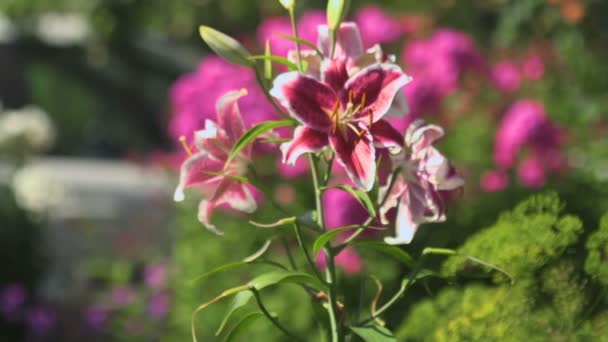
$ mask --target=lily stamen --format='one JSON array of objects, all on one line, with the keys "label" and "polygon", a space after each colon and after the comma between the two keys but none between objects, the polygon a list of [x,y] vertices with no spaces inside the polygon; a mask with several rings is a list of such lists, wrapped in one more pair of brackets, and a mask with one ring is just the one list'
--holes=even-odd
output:
[{"label": "lily stamen", "polygon": [[187,138],[183,135],[179,137],[179,140],[183,148],[187,154],[188,156],[192,156],[193,153],[189,145],[188,146]]}]

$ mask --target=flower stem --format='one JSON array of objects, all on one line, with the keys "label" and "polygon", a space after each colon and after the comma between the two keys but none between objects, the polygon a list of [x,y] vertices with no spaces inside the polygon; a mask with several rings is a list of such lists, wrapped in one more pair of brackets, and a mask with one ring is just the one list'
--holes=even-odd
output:
[{"label": "flower stem", "polygon": [[[294,37],[299,38],[298,33],[295,17],[295,12],[293,8],[291,8],[290,10],[289,8],[289,13],[291,24],[292,29]],[[297,67],[298,65],[298,71],[302,72],[303,70],[301,52],[300,46],[299,42],[296,41],[296,50],[298,58]]]},{"label": "flower stem", "polygon": [[[329,287],[328,300],[328,311],[330,322],[332,342],[343,342],[344,338],[343,331],[340,325],[340,321],[338,315],[337,297],[336,288],[336,276],[334,259],[335,255],[331,247],[327,245],[324,249],[326,256],[326,269],[325,276]],[[318,225],[325,230],[325,226],[322,202],[322,196],[323,192],[320,181],[319,172],[319,158],[313,154],[309,154],[309,160],[313,183],[315,193],[316,215],[316,220]]]},{"label": "flower stem", "polygon": [[298,222],[294,222],[293,224],[296,237],[300,247],[302,250],[309,265],[312,269],[316,276],[323,282],[325,282],[325,281],[319,272],[309,252],[304,243],[303,237],[302,235],[301,228]]}]

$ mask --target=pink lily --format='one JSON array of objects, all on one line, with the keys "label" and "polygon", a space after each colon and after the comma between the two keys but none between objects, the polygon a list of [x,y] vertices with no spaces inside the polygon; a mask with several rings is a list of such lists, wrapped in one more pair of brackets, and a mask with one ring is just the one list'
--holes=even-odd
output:
[{"label": "pink lily", "polygon": [[391,105],[396,94],[410,79],[398,66],[390,64],[375,64],[367,67],[349,77],[344,59],[334,59],[325,69],[322,82],[310,76],[297,72],[290,72],[279,75],[275,80],[270,94],[279,100],[292,116],[303,125],[295,128],[293,140],[281,145],[284,162],[293,164],[302,153],[319,152],[329,145],[335,151],[337,160],[357,186],[368,191],[372,188],[375,175],[375,147],[400,149],[402,144],[401,135],[386,121],[382,119]]},{"label": "pink lily", "polygon": [[[375,44],[371,48],[364,50],[359,28],[355,22],[343,22],[337,32],[336,43],[333,58],[335,60],[345,60],[347,76],[352,76],[362,69],[368,66],[379,63],[386,63],[395,64],[396,59],[394,55],[386,55],[379,44]],[[305,50],[301,52],[301,56],[308,66],[305,73],[319,80],[323,79],[323,75],[327,70],[331,68],[332,61],[328,59],[331,53],[331,36],[330,31],[327,25],[320,25],[318,28],[318,46],[320,50],[327,59],[322,59],[315,51],[309,50]],[[407,100],[403,91],[399,91],[395,96],[392,104],[387,115],[402,117],[408,112]],[[295,63],[299,59],[295,50],[288,51],[288,59]]]},{"label": "pink lily", "polygon": [[216,105],[218,123],[206,119],[205,129],[195,132],[194,136],[195,142],[193,147],[188,146],[183,137],[181,140],[189,156],[182,164],[179,183],[175,191],[174,201],[182,201],[185,197],[184,192],[185,188],[196,188],[203,193],[204,199],[199,203],[198,219],[208,229],[218,235],[224,234],[211,223],[211,215],[216,206],[227,205],[233,209],[247,213],[251,213],[257,209],[257,205],[248,185],[234,178],[244,174],[251,159],[251,146],[246,147],[242,152],[227,165],[225,165],[230,151],[232,147],[246,130],[238,107],[237,100],[248,93],[244,90],[229,92],[222,96]]},{"label": "pink lily", "polygon": [[406,244],[411,242],[419,225],[423,223],[445,221],[444,192],[458,189],[463,186],[464,182],[463,178],[459,176],[446,158],[433,146],[434,142],[443,136],[443,129],[439,126],[427,124],[420,119],[411,124],[406,134],[405,141],[408,151],[393,158],[394,167],[401,167],[401,171],[396,176],[394,180],[388,179],[386,185],[380,188],[379,198],[384,198],[391,182],[395,183],[388,194],[385,203],[380,209],[380,216],[384,225],[388,223],[387,214],[390,209],[397,207],[396,230],[396,237],[386,237],[384,241],[390,244]]}]

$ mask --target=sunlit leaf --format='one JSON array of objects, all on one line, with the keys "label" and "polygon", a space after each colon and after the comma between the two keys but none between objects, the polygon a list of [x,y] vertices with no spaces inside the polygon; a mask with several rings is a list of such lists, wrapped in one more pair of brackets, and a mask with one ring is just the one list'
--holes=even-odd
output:
[{"label": "sunlit leaf", "polygon": [[199,32],[202,38],[216,54],[233,63],[249,67],[255,66],[255,63],[248,58],[252,55],[237,41],[228,35],[207,26],[201,25],[199,28]]},{"label": "sunlit leaf", "polygon": [[280,3],[286,10],[291,11],[294,9],[295,4],[295,0],[279,0]]},{"label": "sunlit leaf", "polygon": [[233,300],[228,309],[227,313],[225,314],[223,319],[215,334],[216,337],[221,334],[228,321],[231,316],[241,308],[245,306],[253,296],[252,291],[244,291],[236,294]]},{"label": "sunlit leaf", "polygon": [[319,290],[326,290],[326,285],[322,283],[319,279],[309,274],[301,272],[297,272],[278,270],[263,274],[255,278],[248,283],[248,286],[255,288],[257,291],[273,285],[288,283],[294,283],[305,284]]},{"label": "sunlit leaf", "polygon": [[393,245],[389,245],[382,241],[367,240],[363,240],[354,242],[353,245],[366,249],[374,250],[391,256],[403,264],[413,269],[415,263],[414,259],[405,251],[401,248]]},{"label": "sunlit leaf", "polygon": [[275,121],[268,121],[258,124],[254,126],[242,135],[233,147],[229,154],[225,165],[229,165],[230,162],[247,146],[251,143],[258,137],[263,134],[273,129],[286,126],[291,126],[296,123],[292,120],[277,120]]},{"label": "sunlit leaf", "polygon": [[331,241],[335,237],[339,234],[346,231],[360,228],[360,225],[350,225],[352,226],[347,226],[327,231],[318,237],[313,244],[313,255],[317,255],[325,245]]},{"label": "sunlit leaf", "polygon": [[300,44],[308,47],[314,50],[319,56],[323,56],[323,54],[316,45],[309,41],[290,35],[288,35],[280,33],[275,34],[283,38]]},{"label": "sunlit leaf", "polygon": [[[244,316],[229,332],[226,336],[223,341],[226,342],[237,341],[238,337],[242,336],[243,333],[247,331],[248,328],[260,318],[264,316],[262,312],[253,312]],[[247,292],[250,293],[252,292]]]}]

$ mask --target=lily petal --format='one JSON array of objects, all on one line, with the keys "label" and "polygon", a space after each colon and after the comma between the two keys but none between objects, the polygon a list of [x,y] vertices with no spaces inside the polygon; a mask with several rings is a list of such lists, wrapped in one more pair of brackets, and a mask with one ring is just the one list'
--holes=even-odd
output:
[{"label": "lily petal", "polygon": [[369,116],[372,115],[372,121],[375,122],[385,115],[391,106],[396,95],[404,85],[411,81],[412,78],[405,74],[398,65],[388,64],[374,64],[363,69],[354,75],[346,82],[345,87],[340,95],[344,104],[348,103],[348,99],[352,99],[355,105],[364,103],[365,107],[356,115],[360,120],[369,120]]},{"label": "lily petal", "polygon": [[246,129],[242,119],[237,100],[248,93],[244,88],[243,90],[237,91],[232,91],[225,94],[217,101],[216,108],[218,124],[225,132],[230,145],[232,145],[245,133]]},{"label": "lily petal", "polygon": [[[343,22],[337,32],[336,43],[333,58],[343,58],[345,57],[355,59],[362,55],[364,50],[359,30],[357,24],[353,22]],[[318,27],[318,45],[325,56],[329,57],[331,53],[332,44],[330,31],[327,25],[322,25]]]},{"label": "lily petal", "polygon": [[413,154],[418,154],[418,152],[423,150],[429,147],[444,135],[443,129],[439,126],[430,124],[426,124],[422,119],[418,119],[410,124],[407,130],[405,138],[406,145],[411,146]]},{"label": "lily petal", "polygon": [[385,120],[379,120],[370,127],[369,129],[373,137],[374,146],[381,148],[389,148],[391,153],[396,153],[400,151],[403,145],[403,136],[389,123]]},{"label": "lily petal", "polygon": [[201,200],[198,207],[198,220],[210,231],[217,235],[222,236],[223,232],[217,229],[217,227],[210,222],[212,213],[216,206],[216,202],[205,200]]},{"label": "lily petal", "polygon": [[363,190],[368,191],[373,187],[376,172],[375,153],[371,134],[363,128],[359,128],[361,136],[358,136],[349,126],[343,136],[342,132],[329,136],[329,143],[336,153],[336,158],[338,162],[345,170],[347,174],[354,183]]},{"label": "lily petal", "polygon": [[[316,79],[321,79],[321,58],[316,51],[312,50],[302,50],[300,53],[303,61],[308,65],[304,73]],[[296,50],[289,50],[287,56],[288,60],[296,64],[298,63],[298,56]]]},{"label": "lily petal", "polygon": [[329,131],[332,126],[332,121],[329,115],[334,109],[338,100],[336,93],[328,86],[320,82],[309,76],[304,75],[294,71],[281,74],[273,81],[273,87],[270,91],[271,95],[278,99],[281,104],[287,109],[291,115],[303,124],[313,129],[321,131]]},{"label": "lily petal", "polygon": [[214,122],[208,119],[205,122],[205,129],[194,132],[195,147],[201,152],[207,152],[210,158],[217,160],[225,160],[227,157],[227,151],[222,146],[229,146],[225,132]]},{"label": "lily petal", "polygon": [[321,72],[322,82],[330,86],[337,93],[341,91],[349,77],[347,70],[346,59],[342,58],[336,58],[334,59],[327,59],[322,62],[321,68]]},{"label": "lily petal", "polygon": [[249,189],[247,184],[236,182],[234,182],[232,186],[226,190],[220,199],[219,198],[217,204],[225,204],[229,205],[233,209],[241,212],[248,213],[253,213],[257,208],[257,204],[254,197]]},{"label": "lily petal", "polygon": [[295,130],[293,139],[289,142],[281,144],[281,150],[283,154],[283,163],[294,165],[299,156],[305,153],[314,152],[319,152],[328,145],[328,137],[326,133],[317,131],[303,126],[298,126]]},{"label": "lily petal", "polygon": [[203,151],[189,157],[181,166],[179,183],[174,194],[174,200],[178,202],[184,200],[184,189],[193,186],[208,182],[217,176],[208,172],[208,171],[215,172],[220,172],[223,168],[223,163],[209,157],[208,153]]}]

